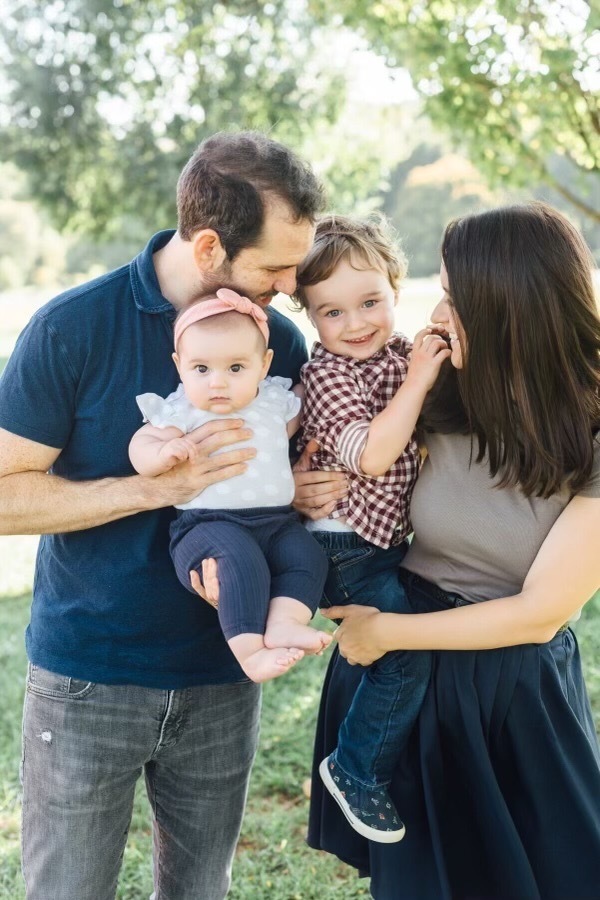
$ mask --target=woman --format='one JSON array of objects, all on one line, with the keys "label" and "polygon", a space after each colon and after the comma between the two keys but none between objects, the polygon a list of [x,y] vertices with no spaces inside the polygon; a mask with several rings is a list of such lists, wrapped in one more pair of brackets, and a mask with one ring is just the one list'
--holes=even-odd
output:
[{"label": "woman", "polygon": [[[370,876],[375,900],[596,900],[600,897],[600,753],[582,676],[576,638],[567,625],[600,586],[600,323],[593,293],[591,256],[579,234],[558,212],[541,203],[470,215],[448,226],[443,240],[441,277],[444,294],[432,317],[448,335],[452,352],[449,371],[442,376],[422,420],[428,455],[413,495],[412,514],[415,537],[400,572],[415,615],[384,614],[362,606],[329,609],[328,617],[344,620],[337,631],[340,651],[331,661],[322,699],[316,744],[309,844],[333,853]],[[431,684],[408,752],[397,770],[391,792],[408,831],[401,844],[368,843],[349,827],[315,771],[332,749],[362,670],[386,651],[437,649]]]}]

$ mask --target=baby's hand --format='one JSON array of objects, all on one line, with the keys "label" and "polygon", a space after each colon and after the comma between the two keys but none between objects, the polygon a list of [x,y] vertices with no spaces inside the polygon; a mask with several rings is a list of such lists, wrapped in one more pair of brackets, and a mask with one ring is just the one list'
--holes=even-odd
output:
[{"label": "baby's hand", "polygon": [[432,388],[436,380],[443,362],[452,355],[445,339],[431,328],[425,328],[418,332],[415,338],[409,362],[408,378],[412,381],[419,381],[427,392]]},{"label": "baby's hand", "polygon": [[159,457],[161,461],[168,469],[172,468],[177,464],[186,460],[193,460],[197,453],[197,447],[193,440],[188,437],[182,437],[169,440],[163,444],[159,451]]}]

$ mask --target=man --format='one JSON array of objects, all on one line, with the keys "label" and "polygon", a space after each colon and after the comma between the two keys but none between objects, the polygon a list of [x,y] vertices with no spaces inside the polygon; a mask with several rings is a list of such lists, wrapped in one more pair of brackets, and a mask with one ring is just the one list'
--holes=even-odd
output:
[{"label": "man", "polygon": [[[25,640],[30,661],[24,719],[23,788],[23,865],[28,900],[103,900],[113,899],[131,815],[135,783],[143,770],[154,815],[155,900],[216,900],[226,895],[258,735],[259,687],[245,679],[223,639],[214,610],[180,586],[167,553],[172,504],[185,502],[211,483],[238,475],[254,451],[230,448],[251,435],[239,419],[209,423],[193,433],[199,457],[153,479],[133,474],[126,448],[141,419],[134,396],[147,390],[165,395],[175,389],[178,377],[172,362],[172,322],[178,310],[215,285],[237,286],[266,308],[275,292],[293,292],[296,268],[309,249],[323,192],[310,169],[286,148],[256,133],[222,134],[206,139],[191,157],[178,182],[178,230],[157,233],[132,263],[61,295],[37,312],[19,339],[0,383],[0,532],[41,533],[31,617]],[[298,329],[276,311],[268,310],[274,356],[271,374],[297,378],[307,353]],[[309,506],[332,499],[305,474],[302,482]]]}]

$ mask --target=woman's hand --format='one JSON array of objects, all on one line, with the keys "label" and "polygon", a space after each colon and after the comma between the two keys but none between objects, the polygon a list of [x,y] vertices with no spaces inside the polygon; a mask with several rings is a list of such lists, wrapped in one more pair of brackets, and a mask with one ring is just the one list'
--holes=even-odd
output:
[{"label": "woman's hand", "polygon": [[339,619],[343,620],[334,633],[334,637],[338,643],[340,652],[350,665],[358,664],[364,666],[368,666],[382,656],[387,651],[378,644],[377,631],[377,626],[381,613],[376,608],[356,605],[330,607],[319,611],[324,617],[335,620]]},{"label": "woman's hand", "polygon": [[218,609],[219,593],[219,587],[217,565],[217,561],[212,558],[207,558],[202,561],[202,583],[197,572],[193,570],[189,573],[192,588],[207,602],[215,609]]}]

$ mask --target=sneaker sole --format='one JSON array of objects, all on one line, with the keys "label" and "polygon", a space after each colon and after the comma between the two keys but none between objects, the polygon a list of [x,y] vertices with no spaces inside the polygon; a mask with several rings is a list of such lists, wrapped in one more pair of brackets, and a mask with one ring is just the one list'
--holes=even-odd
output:
[{"label": "sneaker sole", "polygon": [[395,831],[381,831],[373,828],[365,824],[353,814],[339,789],[332,778],[328,768],[328,757],[321,762],[319,769],[319,774],[326,788],[338,804],[342,812],[352,828],[364,837],[370,840],[381,843],[395,843],[400,841],[404,838],[406,830],[404,826],[400,829]]}]

